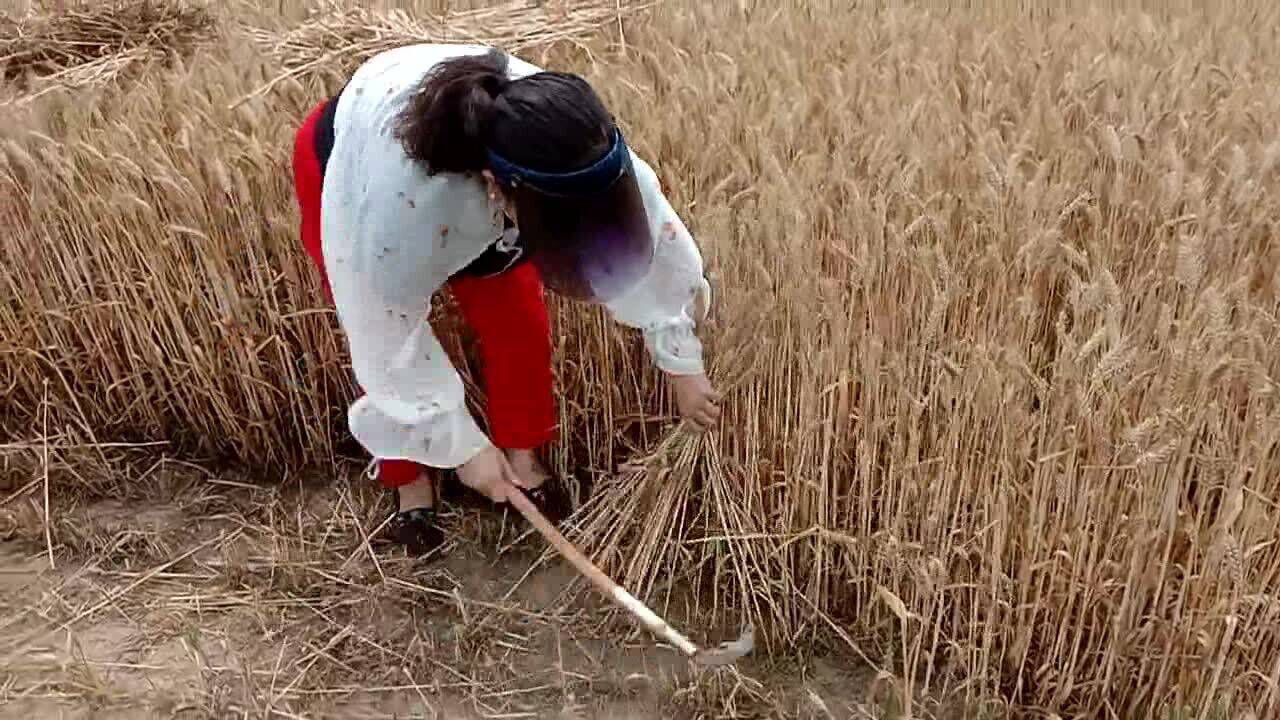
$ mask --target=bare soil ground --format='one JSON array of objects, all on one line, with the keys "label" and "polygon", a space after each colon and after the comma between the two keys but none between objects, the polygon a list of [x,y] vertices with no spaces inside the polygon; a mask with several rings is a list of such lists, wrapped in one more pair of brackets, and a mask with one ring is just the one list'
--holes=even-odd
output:
[{"label": "bare soil ground", "polygon": [[[862,662],[838,654],[769,660],[761,653],[732,669],[696,674],[686,662],[603,604],[557,556],[537,565],[545,544],[516,517],[466,502],[451,501],[444,519],[452,540],[439,557],[414,562],[377,538],[391,501],[362,477],[268,486],[163,462],[138,481],[124,498],[53,497],[48,540],[39,486],[7,495],[0,510],[0,713],[3,717],[126,719],[149,717],[538,718],[885,717],[871,673]],[[734,629],[703,627],[692,599],[673,597],[664,608],[694,638],[703,642]]]}]

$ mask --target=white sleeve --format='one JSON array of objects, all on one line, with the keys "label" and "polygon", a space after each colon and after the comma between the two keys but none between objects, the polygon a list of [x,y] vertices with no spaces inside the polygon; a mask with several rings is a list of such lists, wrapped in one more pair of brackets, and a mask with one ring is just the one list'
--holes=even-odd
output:
[{"label": "white sleeve", "polygon": [[[349,152],[330,165],[322,200],[322,235],[323,253],[338,317],[347,341],[356,380],[364,394],[351,405],[348,416],[350,432],[375,458],[411,460],[430,467],[451,468],[465,463],[490,444],[469,412],[462,381],[428,323],[431,298],[452,269],[449,254],[432,241],[430,231],[441,219],[453,219],[459,211],[446,209],[447,202],[458,206],[465,202],[439,187],[444,180],[409,182],[388,163],[378,172],[348,173]],[[459,227],[447,239],[466,242]]]},{"label": "white sleeve", "polygon": [[701,341],[694,332],[696,324],[703,319],[710,303],[711,288],[705,277],[702,257],[691,235],[662,192],[657,175],[649,165],[632,152],[632,162],[655,244],[654,261],[648,273],[635,288],[606,305],[610,313],[619,323],[643,330],[647,350],[657,366],[665,372],[678,375],[704,373]]}]

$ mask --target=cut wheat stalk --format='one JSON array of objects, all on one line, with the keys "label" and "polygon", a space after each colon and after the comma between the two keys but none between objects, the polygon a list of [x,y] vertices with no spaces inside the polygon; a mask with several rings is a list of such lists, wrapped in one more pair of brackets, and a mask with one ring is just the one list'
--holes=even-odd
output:
[{"label": "cut wheat stalk", "polygon": [[217,23],[206,4],[184,0],[118,0],[108,5],[81,4],[50,14],[33,13],[16,19],[0,12],[0,78],[23,89],[16,97],[5,100],[9,104],[24,105],[59,89],[81,89],[104,85],[131,73],[146,60],[188,53],[214,36]]},{"label": "cut wheat stalk", "polygon": [[695,663],[709,667],[731,665],[754,648],[754,630],[749,625],[737,639],[724,642],[714,648],[700,648],[605,574],[563,536],[528,499],[521,490],[512,486],[509,490],[508,500],[544,537],[552,546],[597,587],[600,592],[641,621],[644,626],[657,636],[670,642],[682,653]]},{"label": "cut wheat stalk", "polygon": [[424,13],[412,15],[400,9],[383,12],[360,7],[332,9],[297,27],[283,32],[250,26],[245,31],[286,70],[230,104],[233,108],[269,92],[282,82],[337,65],[352,66],[381,52],[408,44],[453,42],[497,46],[509,52],[518,53],[585,36],[610,24],[659,4],[660,0],[582,2],[560,7],[516,1],[493,6],[438,15]]}]

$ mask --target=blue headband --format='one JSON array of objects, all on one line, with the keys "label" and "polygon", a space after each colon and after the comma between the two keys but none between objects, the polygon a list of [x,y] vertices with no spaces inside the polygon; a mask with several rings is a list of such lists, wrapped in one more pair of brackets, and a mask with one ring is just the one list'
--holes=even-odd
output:
[{"label": "blue headband", "polygon": [[511,186],[526,186],[543,194],[562,197],[569,197],[594,194],[609,188],[631,168],[630,153],[620,131],[615,127],[613,131],[612,147],[602,158],[586,168],[563,173],[552,173],[537,171],[517,165],[491,150],[487,151],[491,171],[500,182]]}]

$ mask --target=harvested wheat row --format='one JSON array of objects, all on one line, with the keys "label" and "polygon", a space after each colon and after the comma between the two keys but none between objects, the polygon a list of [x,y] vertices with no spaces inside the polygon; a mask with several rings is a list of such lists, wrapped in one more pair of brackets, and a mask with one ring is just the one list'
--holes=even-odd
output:
[{"label": "harvested wheat row", "polygon": [[[1280,546],[1275,543],[1280,494],[1280,186],[1280,145],[1265,119],[1280,116],[1274,15],[1154,18],[1105,10],[1056,19],[815,5],[786,8],[671,1],[626,32],[626,55],[595,46],[561,55],[595,81],[705,248],[718,296],[708,334],[713,378],[729,393],[723,431],[702,440],[671,433],[659,417],[668,409],[638,341],[593,310],[556,304],[564,436],[556,464],[599,481],[573,529],[609,572],[661,606],[671,584],[691,582],[704,592],[708,623],[748,617],[767,630],[768,650],[817,641],[850,644],[915,692],[965,695],[1068,715],[1150,716],[1155,708],[1206,711],[1220,702],[1270,718],[1280,705]],[[297,243],[287,161],[294,123],[340,75],[327,69],[230,108],[295,62],[233,37],[192,62],[146,79],[123,96],[89,93],[72,104],[56,97],[5,130],[0,176],[7,234],[0,253],[0,315],[0,415],[9,434],[24,437],[48,391],[56,418],[80,418],[99,438],[166,439],[263,467],[325,458],[345,435],[341,414],[351,390],[341,342]]]}]

